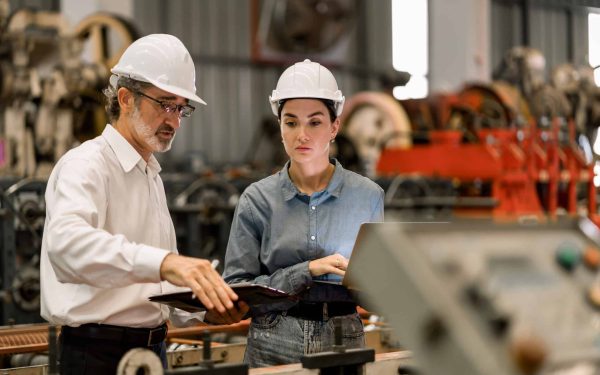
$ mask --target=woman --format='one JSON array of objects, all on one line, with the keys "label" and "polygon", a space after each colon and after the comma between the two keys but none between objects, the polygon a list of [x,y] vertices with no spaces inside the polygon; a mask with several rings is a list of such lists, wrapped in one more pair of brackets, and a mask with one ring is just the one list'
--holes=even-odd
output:
[{"label": "woman", "polygon": [[278,118],[284,147],[290,159],[281,171],[249,186],[241,196],[234,217],[225,259],[224,279],[229,283],[246,282],[260,283],[299,296],[300,301],[274,304],[251,309],[252,318],[244,361],[252,367],[260,367],[299,362],[302,355],[330,350],[334,342],[332,317],[338,317],[342,320],[343,344],[348,348],[364,347],[364,335],[362,322],[356,311],[356,306],[347,289],[343,286],[314,282],[318,280],[340,280],[343,276],[361,223],[383,220],[383,190],[371,180],[345,169],[334,159],[329,159],[329,148],[340,128],[339,118],[345,100],[331,72],[319,64],[306,60],[290,67],[283,73],[270,99],[273,111]]}]

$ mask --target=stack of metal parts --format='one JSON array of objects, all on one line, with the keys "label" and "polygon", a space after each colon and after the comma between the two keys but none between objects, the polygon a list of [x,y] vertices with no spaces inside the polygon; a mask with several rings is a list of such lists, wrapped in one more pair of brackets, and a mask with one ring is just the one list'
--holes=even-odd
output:
[{"label": "stack of metal parts", "polygon": [[46,185],[46,181],[30,178],[20,180],[16,179],[2,178],[0,182],[0,263],[1,270],[0,289],[0,321],[1,325],[39,322],[40,297],[39,254],[45,214],[45,203],[43,197]]},{"label": "stack of metal parts", "polygon": [[0,328],[0,368],[10,368],[30,366],[40,366],[48,364],[48,358],[47,354],[48,346],[48,326],[45,324],[22,325]]}]

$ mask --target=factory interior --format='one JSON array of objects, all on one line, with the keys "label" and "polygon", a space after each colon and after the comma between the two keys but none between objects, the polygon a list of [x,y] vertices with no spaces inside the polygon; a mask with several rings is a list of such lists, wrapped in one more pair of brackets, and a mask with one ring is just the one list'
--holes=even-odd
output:
[{"label": "factory interior", "polygon": [[156,155],[180,254],[211,260],[220,274],[224,271],[226,251],[238,200],[248,186],[281,170],[288,159],[268,97],[289,65],[308,59],[330,69],[345,97],[340,129],[329,153],[346,169],[366,177],[384,189],[384,222],[363,224],[356,239],[347,273],[364,327],[365,348],[349,350],[337,340],[333,350],[304,356],[299,363],[248,369],[243,362],[251,318],[232,324],[200,324],[184,327],[168,326],[166,370],[152,351],[135,352],[123,357],[117,374],[250,374],[599,375],[600,367],[600,68],[600,0],[0,0],[0,375],[58,374],[57,352],[61,326],[48,323],[40,314],[40,261],[46,211],[45,191],[52,168],[67,151],[101,134],[108,122],[103,91],[122,53],[138,38],[159,32],[174,35],[187,47],[195,64],[197,94],[207,102],[183,119],[170,151]]}]

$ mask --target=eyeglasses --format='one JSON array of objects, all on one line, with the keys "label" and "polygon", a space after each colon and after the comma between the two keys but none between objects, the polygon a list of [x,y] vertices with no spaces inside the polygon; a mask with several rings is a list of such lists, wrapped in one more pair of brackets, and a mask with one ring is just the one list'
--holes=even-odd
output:
[{"label": "eyeglasses", "polygon": [[133,92],[144,97],[153,101],[160,105],[163,111],[167,113],[177,113],[179,118],[186,117],[190,117],[194,111],[195,107],[188,105],[179,105],[158,100],[145,94],[145,93],[138,91]]}]

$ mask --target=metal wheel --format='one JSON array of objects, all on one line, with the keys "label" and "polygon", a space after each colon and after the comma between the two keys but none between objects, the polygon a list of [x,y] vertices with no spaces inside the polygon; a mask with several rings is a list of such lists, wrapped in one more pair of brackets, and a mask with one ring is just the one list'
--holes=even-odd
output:
[{"label": "metal wheel", "polygon": [[91,62],[101,64],[108,69],[112,68],[118,61],[124,51],[139,35],[132,24],[118,16],[106,13],[96,13],[84,19],[76,26],[74,31],[75,35],[83,41],[85,45],[84,48],[89,48],[92,60]]},{"label": "metal wheel", "polygon": [[141,370],[144,375],[162,375],[164,372],[162,366],[161,361],[155,353],[147,349],[139,348],[135,348],[127,352],[120,360],[117,370],[117,375],[134,375],[138,374],[138,370]]},{"label": "metal wheel", "polygon": [[340,119],[342,125],[339,133],[351,140],[364,166],[365,174],[370,175],[374,173],[374,168],[379,158],[382,149],[387,147],[398,148],[408,148],[412,145],[410,120],[406,112],[400,103],[390,95],[378,92],[361,92],[348,99]]}]

